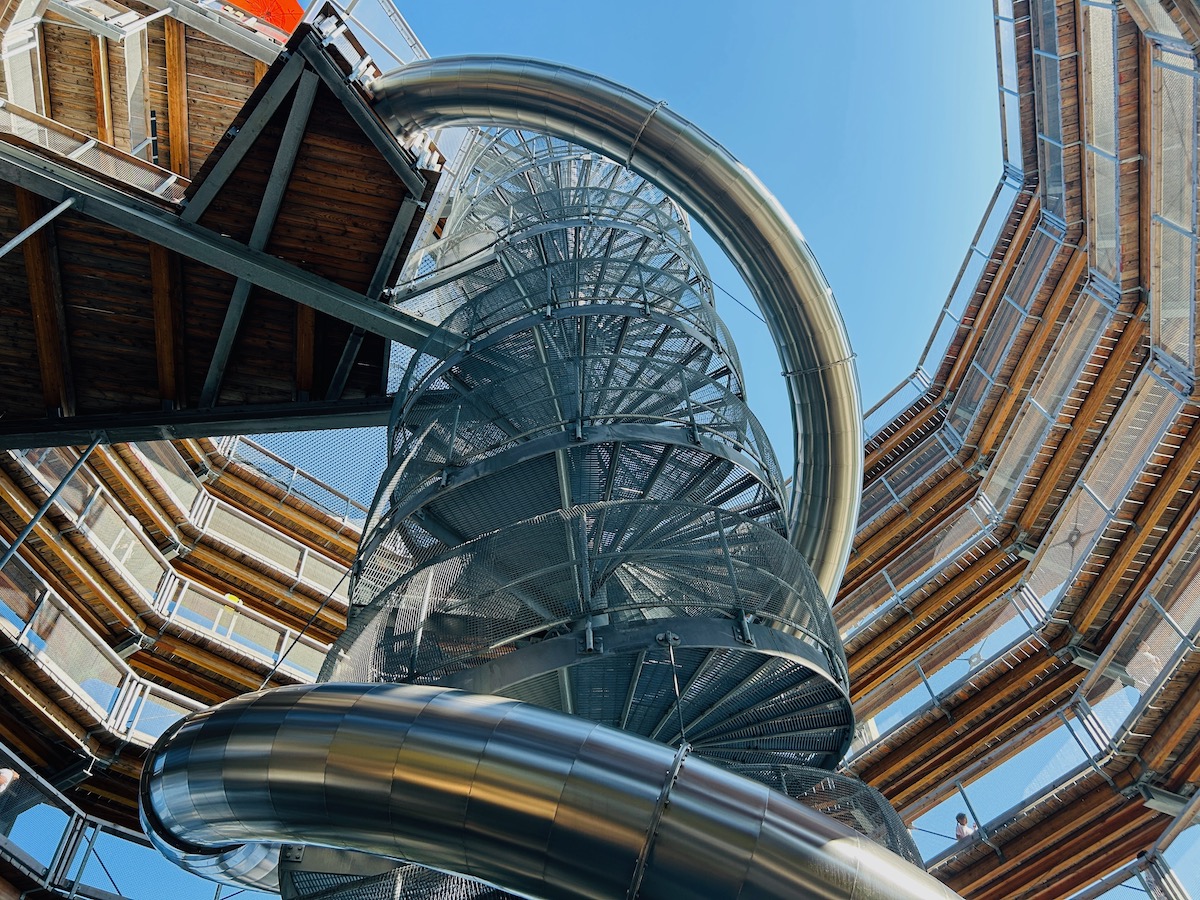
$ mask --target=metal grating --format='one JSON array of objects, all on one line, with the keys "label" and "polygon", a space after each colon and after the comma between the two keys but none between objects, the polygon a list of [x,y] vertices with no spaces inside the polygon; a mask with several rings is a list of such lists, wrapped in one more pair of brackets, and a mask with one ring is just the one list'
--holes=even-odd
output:
[{"label": "metal grating", "polygon": [[[512,130],[483,133],[470,152],[441,238],[422,252],[441,267],[493,252],[498,261],[413,299],[441,321],[438,336],[406,361],[388,440],[389,462],[364,530],[348,627],[330,655],[321,679],[414,682],[484,688],[673,744],[687,741],[697,754],[723,765],[837,765],[853,732],[845,656],[826,600],[786,531],[783,479],[765,433],[744,402],[740,364],[713,304],[709,279],[692,243],[686,216],[663,192],[613,162],[559,140]],[[938,443],[916,453],[908,477],[920,480],[944,462],[947,450]]]}]

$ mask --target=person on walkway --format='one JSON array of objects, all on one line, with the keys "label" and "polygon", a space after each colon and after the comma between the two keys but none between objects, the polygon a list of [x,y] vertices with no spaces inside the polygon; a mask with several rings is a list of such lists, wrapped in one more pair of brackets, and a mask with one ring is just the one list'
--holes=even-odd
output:
[{"label": "person on walkway", "polygon": [[955,836],[956,840],[962,840],[971,837],[977,831],[977,827],[968,823],[966,812],[959,812],[956,817],[956,823]]}]

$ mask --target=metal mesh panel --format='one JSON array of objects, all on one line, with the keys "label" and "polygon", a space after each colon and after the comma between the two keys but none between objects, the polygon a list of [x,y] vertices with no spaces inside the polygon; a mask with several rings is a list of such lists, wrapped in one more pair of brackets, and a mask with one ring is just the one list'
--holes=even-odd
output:
[{"label": "metal mesh panel", "polygon": [[965,437],[991,383],[986,374],[973,363],[968,370],[962,386],[956,395],[951,409],[947,417],[947,423],[960,438]]},{"label": "metal mesh panel", "polygon": [[1105,505],[1113,509],[1124,494],[1131,479],[1144,464],[1149,454],[1182,404],[1177,396],[1155,378],[1145,378],[1135,396],[1127,402],[1108,439],[1098,454],[1086,475],[1086,483]]},{"label": "metal mesh panel", "polygon": [[1092,241],[1089,256],[1092,265],[1102,274],[1115,281],[1118,275],[1119,255],[1118,243],[1119,239],[1117,207],[1117,165],[1115,161],[1096,153],[1088,153],[1091,176],[1089,213],[1091,218]]},{"label": "metal mesh panel", "polygon": [[132,445],[156,474],[160,482],[168,488],[184,509],[190,509],[202,489],[199,482],[179,453],[171,443],[164,441],[158,442],[145,442]]},{"label": "metal mesh panel", "polygon": [[1052,609],[1061,597],[1069,581],[1078,570],[1108,519],[1109,514],[1090,493],[1079,489],[1068,503],[1044,539],[1028,579],[1029,587],[1047,609]]},{"label": "metal mesh panel", "polygon": [[145,691],[139,698],[130,715],[129,722],[132,733],[150,745],[169,727],[181,718],[195,710],[196,705],[180,703],[175,695],[156,685],[147,685]]},{"label": "metal mesh panel", "polygon": [[166,567],[138,538],[138,531],[126,523],[123,511],[106,497],[102,497],[91,508],[81,525],[90,532],[90,537],[96,545],[106,548],[110,559],[120,567],[147,596],[154,596]]},{"label": "metal mesh panel", "polygon": [[[1044,208],[1046,213],[1062,218],[1065,213],[1065,189],[1064,156],[1061,146],[1041,138],[1038,142],[1039,162],[1039,171],[1044,173],[1042,187]],[[1057,73],[1057,61],[1052,70]],[[1055,88],[1055,100],[1057,101],[1058,94]]]},{"label": "metal mesh panel", "polygon": [[1116,154],[1116,139],[1115,52],[1114,29],[1115,10],[1085,6],[1082,11],[1084,17],[1087,42],[1088,101],[1091,113],[1086,122],[1089,143],[1107,153]]},{"label": "metal mesh panel", "polygon": [[1161,128],[1161,143],[1158,156],[1157,175],[1156,212],[1164,218],[1188,230],[1192,229],[1195,185],[1196,121],[1195,99],[1196,81],[1194,76],[1172,68],[1157,67],[1161,89],[1158,95],[1157,121]]},{"label": "metal mesh panel", "polygon": [[301,551],[299,547],[284,540],[267,527],[223,504],[217,504],[209,520],[207,530],[254,554],[291,572],[298,572],[300,563]]},{"label": "metal mesh panel", "polygon": [[1154,337],[1157,344],[1185,364],[1190,364],[1192,357],[1194,274],[1196,244],[1193,236],[1181,233],[1168,226],[1155,222],[1153,226],[1157,259],[1156,274],[1151,299],[1154,316]]},{"label": "metal mesh panel", "polygon": [[[1052,56],[1039,56],[1035,57],[1037,116],[1039,132],[1052,141],[1061,142],[1061,111],[1059,106],[1060,88],[1059,60]],[[1054,0],[1042,0],[1043,5],[1051,9],[1051,18]]]},{"label": "metal mesh panel", "polygon": [[986,482],[981,490],[997,510],[1005,510],[1011,502],[1018,486],[1042,446],[1052,423],[1039,408],[1032,404],[1025,404],[995,463],[989,469]]},{"label": "metal mesh panel", "polygon": [[[482,685],[511,697],[579,715],[668,743],[687,741],[697,754],[720,764],[837,764],[852,734],[845,655],[828,606],[805,560],[787,538],[783,478],[764,432],[744,402],[741,370],[681,209],[658,189],[612,161],[554,138],[505,129],[486,134],[472,147],[441,238],[423,252],[441,268],[495,252],[496,261],[420,295],[420,281],[399,287],[396,302],[440,322],[439,335],[406,360],[387,446],[390,459],[364,532],[348,627],[328,657],[321,679]],[[934,443],[914,454],[900,487],[931,476],[946,460],[946,448]],[[422,262],[423,277],[439,277]]]},{"label": "metal mesh panel", "polygon": [[1089,292],[1085,292],[1073,311],[1069,322],[1055,343],[1049,358],[1031,392],[1033,399],[1051,416],[1057,416],[1089,357],[1093,352],[1111,317],[1111,312]]},{"label": "metal mesh panel", "polygon": [[[50,491],[56,488],[77,458],[77,454],[66,448],[51,448],[42,450],[27,450],[19,458],[25,461],[39,476]],[[82,513],[98,484],[94,475],[81,468],[58,496],[57,503],[77,516]]]},{"label": "metal mesh panel", "polygon": [[[1061,240],[1038,227],[1034,232],[1025,249],[1006,292],[1006,297],[1022,311],[1028,311],[1061,244]],[[1003,325],[993,323],[981,344],[976,358],[984,369],[990,373],[995,374],[997,358],[1001,357],[1015,325],[1010,321]],[[983,355],[990,352],[992,357]]]},{"label": "metal mesh panel", "polygon": [[[19,556],[14,556],[0,572],[0,614],[11,626],[14,634],[22,628],[32,615],[42,592],[41,584]],[[5,550],[10,546],[7,542],[0,541]]]},{"label": "metal mesh panel", "polygon": [[840,630],[846,640],[858,635],[887,610],[893,607],[899,597],[907,596],[924,584],[933,580],[940,570],[963,555],[995,544],[982,514],[972,506],[963,509],[944,527],[923,538],[911,550],[881,573],[871,578],[838,603],[835,613]]},{"label": "metal mesh panel", "polygon": [[1153,592],[1157,601],[1185,633],[1194,634],[1200,626],[1200,537],[1194,532],[1159,584],[1154,585]]},{"label": "metal mesh panel", "polygon": [[[290,492],[301,496],[336,516],[361,522],[386,462],[383,427],[364,428],[271,434],[234,438],[225,452],[242,462],[252,466]],[[298,460],[298,464],[286,460]]]},{"label": "metal mesh panel", "polygon": [[42,606],[32,620],[29,635],[30,643],[44,654],[44,664],[55,668],[88,696],[103,713],[109,713],[115,704],[121,684],[126,673],[121,667],[98,652],[99,639],[69,617],[58,603],[47,603]]},{"label": "metal mesh panel", "polygon": [[1124,727],[1131,727],[1150,704],[1154,704],[1156,695],[1168,676],[1193,652],[1192,643],[1200,629],[1200,537],[1193,526],[1191,534],[1182,542],[1173,559],[1161,572],[1124,622],[1104,657],[1103,677],[1093,675],[1084,689],[1085,698],[1111,738],[1122,741]]},{"label": "metal mesh panel", "polygon": [[[743,517],[689,504],[628,501],[542,515],[462,545],[401,576],[394,585],[377,594],[367,610],[358,611],[339,644],[348,657],[375,651],[359,641],[358,626],[385,614],[393,632],[374,678],[436,679],[513,649],[518,642],[556,630],[580,628],[589,617],[601,614],[631,623],[669,617],[715,616],[729,618],[745,613],[796,631],[829,659],[832,671],[844,671],[845,663],[829,612],[801,556],[777,533]],[[607,585],[604,593],[583,590],[584,585]]]},{"label": "metal mesh panel", "polygon": [[498,900],[515,896],[484,884],[416,866],[400,866],[396,870],[365,878],[357,876],[316,872],[292,871],[289,875],[296,900],[316,899],[325,900]]},{"label": "metal mesh panel", "polygon": [[732,767],[739,773],[768,785],[856,830],[915,865],[923,867],[922,859],[903,822],[882,794],[862,781],[851,777],[822,770],[798,766],[752,767]]}]

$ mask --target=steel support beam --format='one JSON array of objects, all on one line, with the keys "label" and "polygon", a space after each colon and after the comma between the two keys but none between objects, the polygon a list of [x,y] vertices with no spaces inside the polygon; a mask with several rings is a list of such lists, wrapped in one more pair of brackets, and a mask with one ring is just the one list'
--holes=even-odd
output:
[{"label": "steel support beam", "polygon": [[246,434],[383,426],[389,422],[392,403],[390,398],[380,397],[359,401],[294,403],[130,413],[49,419],[41,423],[19,422],[12,425],[10,430],[3,428],[4,420],[0,419],[0,450],[40,447],[86,445],[100,435],[103,443],[150,441]]},{"label": "steel support beam", "polygon": [[[386,288],[386,282],[392,270],[416,213],[421,207],[420,201],[413,197],[407,197],[402,204],[385,243],[378,263],[366,292],[366,296],[371,299],[379,299]],[[351,331],[325,395],[327,400],[337,400],[344,390],[351,370],[360,349],[365,331],[357,326]]]},{"label": "steel support beam", "polygon": [[[318,86],[318,76],[309,69],[301,73],[288,118],[251,233],[248,246],[253,250],[260,251],[265,247],[274,227],[305,131]],[[210,407],[215,404],[221,383],[252,286],[248,280],[241,278],[236,282],[204,383],[199,403],[201,407]]]},{"label": "steel support beam", "polygon": [[40,217],[0,247],[0,258],[2,258],[47,224],[76,203],[76,198],[72,197],[61,202],[51,210]]},{"label": "steel support beam", "polygon": [[301,56],[295,55],[290,58],[217,160],[186,205],[181,216],[182,221],[196,223],[252,147],[271,119],[292,92],[305,68],[305,61]]},{"label": "steel support beam", "polygon": [[372,301],[364,295],[202,227],[181,220],[174,212],[96,181],[35,152],[0,141],[0,180],[24,187],[57,203],[74,196],[83,212],[92,217],[239,278],[243,278],[260,287],[407,346],[420,347],[439,332],[436,326]]}]

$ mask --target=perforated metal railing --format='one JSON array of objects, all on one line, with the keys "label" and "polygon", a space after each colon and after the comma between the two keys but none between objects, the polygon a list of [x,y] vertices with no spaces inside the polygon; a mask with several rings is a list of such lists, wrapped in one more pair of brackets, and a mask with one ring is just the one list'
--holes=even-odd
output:
[{"label": "perforated metal railing", "polygon": [[104,144],[83,133],[0,99],[0,135],[31,143],[60,156],[73,160],[104,176],[174,202],[181,199],[189,182],[168,170]]},{"label": "perforated metal railing", "polygon": [[38,671],[39,676],[52,681],[64,695],[63,703],[91,726],[148,748],[173,721],[203,705],[138,676],[73,609],[69,604],[17,555],[0,570],[0,636],[25,665]]},{"label": "perforated metal railing", "polygon": [[866,830],[870,837],[915,865],[922,866],[920,853],[900,818],[883,795],[862,781],[825,770],[796,766],[732,766],[733,770],[762,782],[828,815],[857,830]]}]

